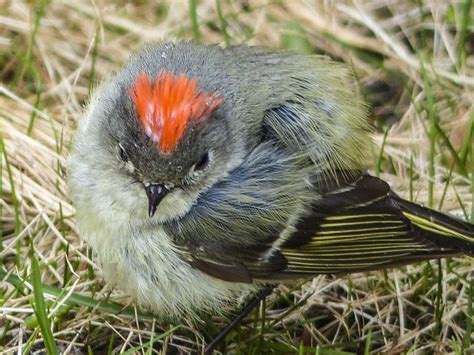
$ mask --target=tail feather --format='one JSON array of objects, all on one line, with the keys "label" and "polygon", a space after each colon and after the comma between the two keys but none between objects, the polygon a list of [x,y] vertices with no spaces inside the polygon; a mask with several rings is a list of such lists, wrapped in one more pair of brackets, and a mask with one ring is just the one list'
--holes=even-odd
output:
[{"label": "tail feather", "polygon": [[466,254],[474,255],[474,225],[456,218],[405,200],[396,195],[384,181],[363,173],[352,181],[323,191],[322,198],[314,203],[309,214],[298,221],[291,236],[282,244],[281,253],[288,262],[286,274],[332,274],[376,270],[420,261]]},{"label": "tail feather", "polygon": [[447,247],[459,249],[459,251],[470,255],[474,255],[474,225],[457,218],[453,216],[449,216],[432,209],[418,205],[414,203],[404,200],[394,194],[391,196],[400,207],[403,213],[410,221],[413,225],[419,229],[421,236],[433,242],[441,248]]}]

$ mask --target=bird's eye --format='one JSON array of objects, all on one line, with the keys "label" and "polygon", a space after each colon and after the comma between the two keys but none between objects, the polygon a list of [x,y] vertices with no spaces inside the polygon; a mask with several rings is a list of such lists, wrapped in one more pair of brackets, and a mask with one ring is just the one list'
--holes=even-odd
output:
[{"label": "bird's eye", "polygon": [[117,145],[119,146],[119,151],[120,157],[123,162],[128,162],[129,159],[127,154],[124,148],[121,144]]},{"label": "bird's eye", "polygon": [[209,152],[206,152],[195,165],[193,170],[196,171],[201,171],[205,169],[208,166],[209,162]]}]

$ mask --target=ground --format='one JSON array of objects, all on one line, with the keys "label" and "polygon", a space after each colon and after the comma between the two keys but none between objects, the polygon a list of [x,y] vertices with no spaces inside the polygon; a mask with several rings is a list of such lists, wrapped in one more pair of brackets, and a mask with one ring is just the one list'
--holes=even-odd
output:
[{"label": "ground", "polygon": [[[369,105],[375,145],[370,161],[373,173],[382,177],[404,197],[474,221],[474,107],[474,8],[472,0],[273,1],[269,0],[137,1],[48,1],[0,0],[0,138],[1,168],[0,321],[0,351],[13,352],[55,351],[74,353],[197,353],[232,318],[209,316],[200,323],[155,321],[150,315],[133,307],[133,303],[119,290],[108,289],[85,244],[80,241],[65,183],[67,172],[65,163],[74,131],[90,93],[104,78],[145,42],[162,39],[187,39],[224,45],[245,43],[298,52],[324,54],[350,65],[362,94]],[[339,277],[322,276],[294,285],[279,285],[268,300],[227,337],[219,352],[249,354],[272,353],[330,354],[353,353],[473,353],[472,313],[474,259],[466,257],[415,264],[397,269]]]}]

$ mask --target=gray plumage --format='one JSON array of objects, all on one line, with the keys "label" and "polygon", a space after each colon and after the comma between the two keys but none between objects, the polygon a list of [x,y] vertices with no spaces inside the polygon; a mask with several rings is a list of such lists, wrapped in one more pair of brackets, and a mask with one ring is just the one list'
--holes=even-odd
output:
[{"label": "gray plumage", "polygon": [[[162,315],[181,316],[203,310],[222,311],[223,305],[234,302],[240,292],[253,290],[259,283],[314,274],[366,270],[417,260],[472,251],[472,225],[436,217],[443,227],[427,234],[418,219],[433,215],[430,210],[420,208],[414,218],[412,205],[403,205],[384,183],[363,173],[370,148],[369,132],[364,105],[356,93],[353,81],[346,68],[323,57],[270,52],[260,48],[242,46],[226,48],[183,42],[149,45],[133,56],[119,73],[97,90],[80,125],[70,160],[70,188],[81,233],[93,249],[107,281],[126,290],[142,305]],[[197,81],[202,92],[218,92],[222,101],[207,120],[190,124],[172,154],[164,154],[147,137],[139,123],[130,90],[139,74],[144,72],[152,80],[161,72],[186,76]],[[143,183],[160,183],[171,190],[159,204],[153,218],[148,217]],[[456,241],[451,247],[438,241],[447,227]],[[372,256],[362,255],[372,243],[377,243],[379,252]]]}]

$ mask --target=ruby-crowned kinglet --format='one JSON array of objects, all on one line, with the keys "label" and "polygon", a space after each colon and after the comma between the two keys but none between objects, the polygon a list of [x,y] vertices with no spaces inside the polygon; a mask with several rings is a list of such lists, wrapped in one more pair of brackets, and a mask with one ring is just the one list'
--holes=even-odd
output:
[{"label": "ruby-crowned kinglet", "polygon": [[122,70],[96,92],[80,125],[70,159],[70,191],[77,210],[77,221],[82,235],[94,252],[107,281],[127,291],[139,304],[159,314],[176,317],[201,311],[219,311],[243,292],[253,290],[261,284],[322,274],[335,274],[380,269],[421,260],[474,252],[474,226],[462,221],[401,199],[381,180],[365,173],[370,141],[365,107],[355,92],[348,69],[323,57],[271,52],[260,48],[241,46],[225,48],[188,43],[151,44],[132,57]]}]

